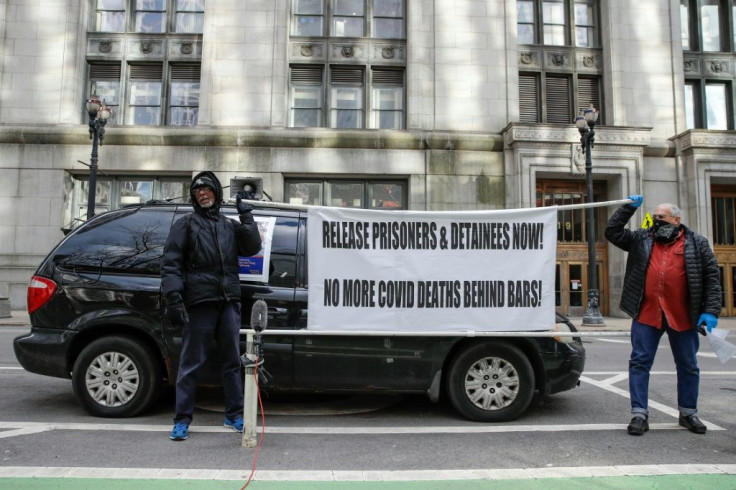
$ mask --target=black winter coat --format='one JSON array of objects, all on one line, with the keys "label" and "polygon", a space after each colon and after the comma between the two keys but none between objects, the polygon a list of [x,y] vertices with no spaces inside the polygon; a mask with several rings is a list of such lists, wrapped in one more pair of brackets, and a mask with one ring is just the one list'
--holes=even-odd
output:
[{"label": "black winter coat", "polygon": [[176,221],[173,225],[164,247],[161,269],[162,291],[165,303],[169,303],[179,292],[187,306],[209,301],[241,301],[238,256],[250,256],[257,253],[261,247],[260,235],[257,226],[250,212],[240,216],[240,223],[221,214],[219,210],[222,199],[222,187],[212,172],[202,172],[193,178],[193,183],[199,178],[204,176],[212,180],[216,186],[215,192],[216,202],[212,208],[204,209],[195,201],[190,185],[190,193],[195,210]]},{"label": "black winter coat", "polygon": [[[614,245],[623,250],[629,252],[620,305],[621,309],[633,318],[638,316],[643,298],[646,275],[653,244],[653,236],[648,229],[629,230],[625,226],[637,209],[628,204],[619,208],[608,221],[605,233],[606,238]],[[690,323],[694,328],[701,314],[706,312],[718,316],[721,310],[721,292],[719,268],[713,252],[705,237],[693,232],[682,224],[685,234],[685,263],[690,301]]]}]

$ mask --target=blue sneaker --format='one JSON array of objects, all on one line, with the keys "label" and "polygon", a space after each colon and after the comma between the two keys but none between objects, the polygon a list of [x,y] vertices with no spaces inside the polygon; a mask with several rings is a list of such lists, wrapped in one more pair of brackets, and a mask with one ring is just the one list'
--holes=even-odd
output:
[{"label": "blue sneaker", "polygon": [[227,417],[225,417],[223,426],[227,428],[231,428],[239,433],[243,433],[244,422],[242,417],[238,417],[232,420]]},{"label": "blue sneaker", "polygon": [[188,439],[188,424],[184,423],[176,423],[170,433],[170,439],[174,441],[182,441]]}]

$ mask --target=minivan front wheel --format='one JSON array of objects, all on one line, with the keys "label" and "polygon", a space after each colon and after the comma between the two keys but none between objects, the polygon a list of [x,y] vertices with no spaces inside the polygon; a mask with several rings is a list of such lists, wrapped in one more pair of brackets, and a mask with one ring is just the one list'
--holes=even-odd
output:
[{"label": "minivan front wheel", "polygon": [[72,381],[75,394],[85,410],[95,417],[129,417],[136,416],[150,407],[160,392],[162,377],[161,370],[149,348],[140,344],[131,338],[122,336],[113,336],[95,340],[83,349],[73,366]]},{"label": "minivan front wheel", "polygon": [[497,341],[479,343],[466,348],[455,357],[451,364],[447,381],[447,393],[452,404],[459,413],[468,419],[486,422],[502,422],[516,419],[527,409],[533,398],[535,382],[533,369],[529,360],[521,350],[512,344]]}]

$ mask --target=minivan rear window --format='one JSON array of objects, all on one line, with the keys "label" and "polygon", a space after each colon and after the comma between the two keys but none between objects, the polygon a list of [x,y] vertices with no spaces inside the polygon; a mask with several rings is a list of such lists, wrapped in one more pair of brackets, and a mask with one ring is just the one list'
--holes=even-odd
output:
[{"label": "minivan rear window", "polygon": [[159,275],[160,260],[173,218],[173,213],[165,210],[128,209],[117,213],[110,213],[105,216],[113,219],[103,219],[82,228],[63,243],[57,250],[53,259],[55,264],[61,268],[100,269],[114,272],[118,270],[153,275]]}]

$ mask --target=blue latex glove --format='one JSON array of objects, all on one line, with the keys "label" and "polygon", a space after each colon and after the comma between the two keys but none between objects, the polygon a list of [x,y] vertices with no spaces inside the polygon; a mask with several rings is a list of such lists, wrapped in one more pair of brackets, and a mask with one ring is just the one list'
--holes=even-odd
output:
[{"label": "blue latex glove", "polygon": [[709,334],[714,328],[718,327],[717,326],[718,320],[716,316],[710,313],[704,313],[700,315],[700,316],[697,322],[698,326],[705,324],[706,328]]},{"label": "blue latex glove", "polygon": [[643,196],[639,195],[631,195],[627,197],[631,200],[634,202],[628,204],[635,208],[639,208],[643,202]]}]

